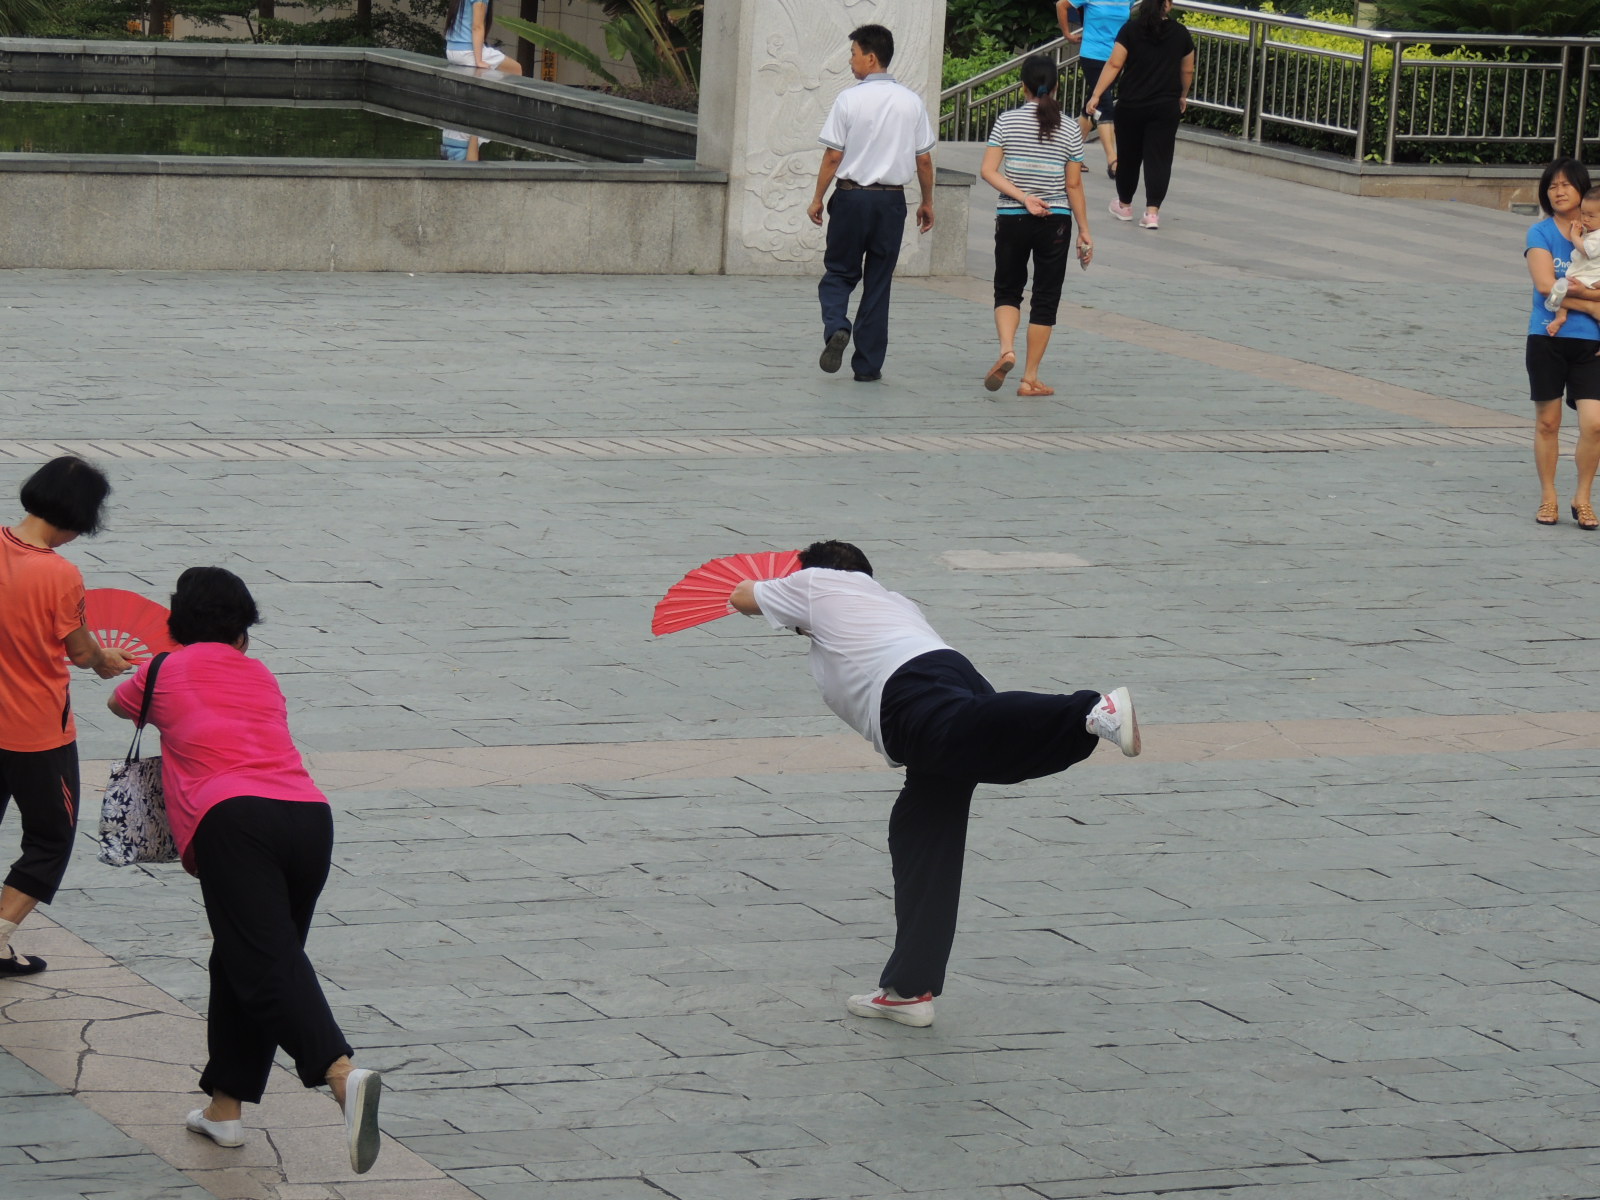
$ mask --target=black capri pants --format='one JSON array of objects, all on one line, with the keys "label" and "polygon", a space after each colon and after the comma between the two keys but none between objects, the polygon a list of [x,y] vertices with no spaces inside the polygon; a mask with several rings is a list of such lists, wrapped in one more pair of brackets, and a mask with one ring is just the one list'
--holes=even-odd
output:
[{"label": "black capri pants", "polygon": [[0,750],[0,818],[4,815],[8,801],[15,800],[22,826],[21,853],[3,882],[42,903],[51,903],[64,877],[73,848],[80,788],[77,746],[75,741],[54,749],[32,752]]},{"label": "black capri pants", "polygon": [[1033,268],[1033,284],[1029,321],[1033,325],[1051,326],[1055,324],[1071,243],[1071,214],[1052,214],[1041,217],[1025,214],[1002,214],[996,217],[994,295],[995,307],[1021,307],[1031,257]]},{"label": "black capri pants", "polygon": [[214,942],[210,963],[211,988],[207,1032],[209,1058],[199,1084],[208,1095],[217,1090],[243,1102],[260,1103],[278,1046],[292,1057],[302,1083],[309,1088],[322,1085],[329,1065],[352,1051],[335,1021],[304,947],[318,897],[329,873],[333,838],[332,816],[328,804],[241,796],[222,801],[203,816],[191,845]]}]

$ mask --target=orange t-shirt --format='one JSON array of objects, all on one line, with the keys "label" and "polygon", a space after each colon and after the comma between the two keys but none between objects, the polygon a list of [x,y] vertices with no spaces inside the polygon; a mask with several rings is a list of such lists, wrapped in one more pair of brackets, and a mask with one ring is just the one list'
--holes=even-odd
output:
[{"label": "orange t-shirt", "polygon": [[32,546],[20,540],[8,529],[0,529],[0,748],[18,752],[35,752],[57,748],[75,740],[76,732],[69,699],[69,670],[65,657],[64,638],[84,624],[85,593],[80,570],[54,551]]}]

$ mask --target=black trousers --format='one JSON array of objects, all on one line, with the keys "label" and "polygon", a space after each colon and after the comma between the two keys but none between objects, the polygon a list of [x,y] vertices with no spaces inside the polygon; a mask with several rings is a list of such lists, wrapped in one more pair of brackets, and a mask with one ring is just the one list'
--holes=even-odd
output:
[{"label": "black trousers", "polygon": [[1004,214],[996,217],[995,242],[994,307],[1020,307],[1027,282],[1030,257],[1033,265],[1033,288],[1029,319],[1031,325],[1054,326],[1070,251],[1072,222],[1070,215],[1033,216]]},{"label": "black trousers", "polygon": [[895,889],[896,941],[878,984],[907,997],[941,993],[956,926],[968,819],[973,792],[978,783],[1012,784],[1057,773],[1090,756],[1098,739],[1085,728],[1085,720],[1101,695],[1091,690],[1062,695],[1016,692],[997,693],[964,656],[950,649],[921,655],[900,667],[886,683],[880,707],[881,728],[888,755],[906,765],[906,779],[890,818],[889,841]]},{"label": "black trousers", "polygon": [[[906,219],[906,194],[901,190],[835,189],[827,205],[825,273],[818,287],[825,340],[840,329],[852,330],[852,367],[856,374],[880,373],[886,356],[891,283],[902,241]],[[848,318],[849,299],[858,282],[864,284],[854,326]]]},{"label": "black trousers", "polygon": [[1160,207],[1169,189],[1177,133],[1180,120],[1175,104],[1165,104],[1159,109],[1137,108],[1124,104],[1117,109],[1116,131],[1118,154],[1116,185],[1119,200],[1124,204],[1132,203],[1143,168],[1146,207]]},{"label": "black trousers", "polygon": [[30,752],[0,750],[0,819],[10,800],[15,800],[22,827],[21,853],[3,882],[42,903],[51,903],[64,877],[73,848],[80,788],[76,741],[50,750]]},{"label": "black trousers", "polygon": [[278,1046],[293,1058],[301,1081],[309,1088],[321,1085],[332,1062],[353,1052],[334,1019],[304,948],[316,903],[329,872],[333,839],[332,815],[326,804],[247,797],[232,797],[211,809],[202,819],[193,839],[194,858],[214,942],[210,963],[211,988],[207,1029],[209,1060],[199,1084],[207,1094],[219,1090],[243,1102],[260,1103]]}]

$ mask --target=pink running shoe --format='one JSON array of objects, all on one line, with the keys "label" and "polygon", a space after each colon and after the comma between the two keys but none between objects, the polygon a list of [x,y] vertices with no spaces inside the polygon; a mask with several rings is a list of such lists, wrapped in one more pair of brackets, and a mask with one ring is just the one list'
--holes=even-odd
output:
[{"label": "pink running shoe", "polygon": [[871,1018],[882,1018],[913,1027],[928,1027],[934,1022],[933,997],[931,992],[911,999],[904,999],[891,990],[881,988],[872,993],[848,997],[847,1009],[852,1015]]},{"label": "pink running shoe", "polygon": [[1159,229],[1159,213],[1146,211],[1140,218],[1138,222],[1139,227],[1145,229]]},{"label": "pink running shoe", "polygon": [[1109,212],[1117,219],[1123,221],[1131,221],[1133,216],[1131,205],[1122,203],[1114,197],[1109,206]]}]

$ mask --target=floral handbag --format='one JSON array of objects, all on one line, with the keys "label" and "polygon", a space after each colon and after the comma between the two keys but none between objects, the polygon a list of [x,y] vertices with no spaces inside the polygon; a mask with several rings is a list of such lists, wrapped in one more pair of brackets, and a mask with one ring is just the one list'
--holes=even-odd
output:
[{"label": "floral handbag", "polygon": [[141,709],[130,748],[124,762],[112,767],[104,793],[99,834],[101,844],[98,861],[111,866],[175,862],[180,858],[172,833],[164,799],[161,756],[139,757],[140,738],[146,724],[159,670],[167,653],[157,654],[148,671]]}]

